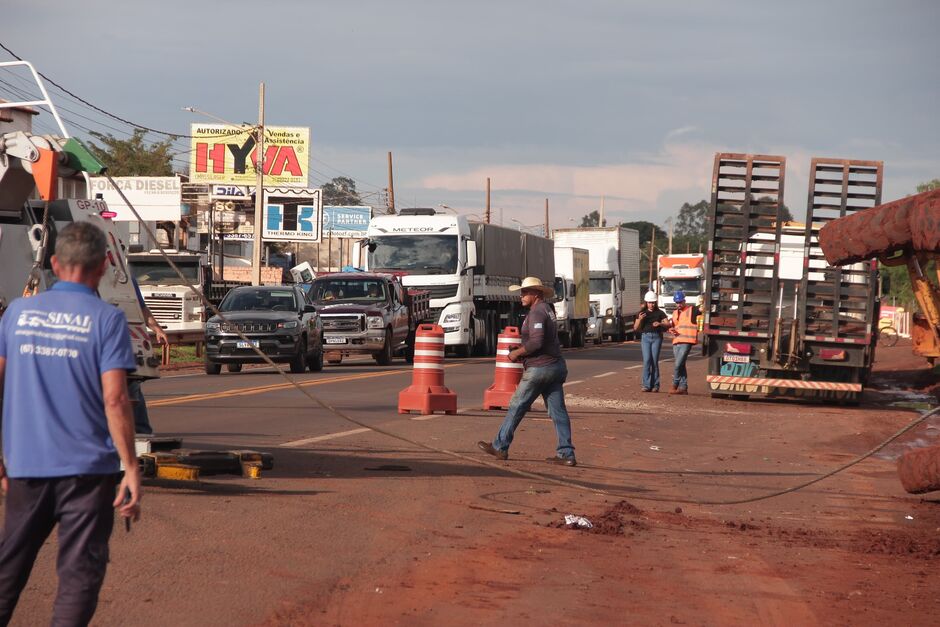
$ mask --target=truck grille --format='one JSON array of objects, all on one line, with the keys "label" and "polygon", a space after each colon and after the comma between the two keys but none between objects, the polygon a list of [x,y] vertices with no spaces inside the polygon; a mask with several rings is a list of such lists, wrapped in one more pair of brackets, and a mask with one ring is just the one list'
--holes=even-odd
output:
[{"label": "truck grille", "polygon": [[234,323],[229,322],[221,324],[221,332],[231,332],[238,331],[244,333],[273,332],[275,329],[275,323],[269,322],[242,322]]},{"label": "truck grille", "polygon": [[147,307],[152,313],[157,321],[163,323],[175,322],[182,320],[182,303],[183,301],[181,297],[158,297],[146,296],[144,300]]},{"label": "truck grille", "polygon": [[439,323],[440,318],[443,308],[430,308],[427,316],[424,320],[424,322],[429,322],[435,324]]},{"label": "truck grille", "polygon": [[323,330],[329,332],[356,332],[365,330],[364,321],[364,317],[360,315],[322,315]]},{"label": "truck grille", "polygon": [[406,286],[410,290],[417,290],[428,291],[431,299],[451,298],[456,297],[459,285],[457,284],[448,284],[446,285],[438,285]]}]

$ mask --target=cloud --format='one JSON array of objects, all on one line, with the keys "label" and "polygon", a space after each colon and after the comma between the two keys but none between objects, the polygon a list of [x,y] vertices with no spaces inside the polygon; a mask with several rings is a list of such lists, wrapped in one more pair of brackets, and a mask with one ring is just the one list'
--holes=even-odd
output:
[{"label": "cloud", "polygon": [[461,172],[447,172],[430,175],[420,179],[419,187],[459,193],[479,190],[482,182],[489,176],[501,194],[561,196],[563,205],[584,205],[584,200],[595,206],[603,195],[610,214],[627,214],[657,209],[660,199],[672,192],[700,190],[700,196],[705,197],[709,189],[714,147],[696,143],[685,143],[668,140],[656,154],[643,155],[627,162],[585,166],[544,163],[514,164],[493,164]]}]

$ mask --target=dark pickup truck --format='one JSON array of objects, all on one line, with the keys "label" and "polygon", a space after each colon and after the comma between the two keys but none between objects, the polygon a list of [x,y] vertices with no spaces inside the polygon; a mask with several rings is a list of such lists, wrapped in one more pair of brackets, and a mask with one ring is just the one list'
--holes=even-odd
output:
[{"label": "dark pickup truck", "polygon": [[315,306],[322,321],[326,358],[329,363],[340,363],[346,354],[370,354],[379,365],[388,365],[396,354],[402,354],[410,361],[413,352],[415,329],[429,314],[429,295],[427,291],[409,290],[403,286],[395,274],[343,272],[320,275],[309,285],[308,297]]}]

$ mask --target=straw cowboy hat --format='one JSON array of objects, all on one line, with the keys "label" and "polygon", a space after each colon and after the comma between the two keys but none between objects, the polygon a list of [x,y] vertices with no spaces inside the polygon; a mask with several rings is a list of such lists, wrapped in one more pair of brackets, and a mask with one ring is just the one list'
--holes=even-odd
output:
[{"label": "straw cowboy hat", "polygon": [[542,284],[541,280],[535,277],[527,277],[523,280],[521,285],[510,285],[508,290],[513,292],[527,289],[540,290],[545,298],[554,297],[554,289]]}]

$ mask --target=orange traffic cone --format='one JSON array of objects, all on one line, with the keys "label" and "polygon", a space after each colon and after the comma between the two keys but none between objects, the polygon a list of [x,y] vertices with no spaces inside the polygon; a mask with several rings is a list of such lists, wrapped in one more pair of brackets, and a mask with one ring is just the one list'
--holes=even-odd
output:
[{"label": "orange traffic cone", "polygon": [[455,414],[457,409],[457,396],[444,386],[443,362],[444,358],[444,330],[437,324],[420,324],[417,329],[415,341],[413,379],[412,385],[399,393],[398,414],[405,414],[416,410],[424,414],[431,414],[437,411],[443,411],[447,414]]},{"label": "orange traffic cone", "polygon": [[523,373],[523,365],[519,363],[514,363],[509,360],[509,352],[521,344],[521,336],[517,327],[506,327],[498,337],[494,379],[494,383],[485,391],[483,406],[484,410],[508,408],[510,400],[520,381]]}]

